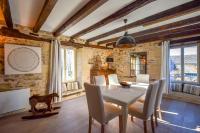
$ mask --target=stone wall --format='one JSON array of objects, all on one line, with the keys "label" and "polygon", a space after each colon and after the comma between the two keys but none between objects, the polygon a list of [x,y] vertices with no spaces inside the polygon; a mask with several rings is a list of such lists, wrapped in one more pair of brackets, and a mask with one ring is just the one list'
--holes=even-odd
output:
[{"label": "stone wall", "polygon": [[102,49],[90,48],[85,47],[83,48],[77,49],[77,79],[82,86],[84,82],[90,82],[90,70],[92,66],[93,65],[88,63],[89,59],[93,58],[93,57],[98,55],[102,58],[101,59],[103,66],[106,62],[106,57],[112,54],[112,50],[106,50]]},{"label": "stone wall", "polygon": [[113,50],[114,64],[115,68],[116,66],[117,73],[120,79],[120,80],[135,81],[135,77],[130,77],[130,53],[137,52],[147,52],[147,73],[150,74],[150,79],[158,79],[160,78],[161,60],[161,49],[160,42],[152,42],[150,43],[140,44],[133,48],[123,49],[125,48],[118,49],[120,48],[116,48]]},{"label": "stone wall", "polygon": [[[46,94],[47,92],[48,83],[49,73],[49,54],[50,46],[48,42],[35,41],[23,39],[14,38],[10,37],[0,36],[0,89],[10,89],[18,87],[25,87],[30,88],[31,92],[31,94]],[[38,74],[29,74],[11,75],[4,75],[4,44],[6,43],[22,45],[33,46],[41,47],[42,49],[42,73]]]}]

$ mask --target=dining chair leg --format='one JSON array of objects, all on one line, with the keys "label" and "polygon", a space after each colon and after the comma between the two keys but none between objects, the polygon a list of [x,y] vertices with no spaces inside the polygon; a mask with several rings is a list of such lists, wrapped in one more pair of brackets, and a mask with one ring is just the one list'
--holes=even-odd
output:
[{"label": "dining chair leg", "polygon": [[158,111],[159,119],[163,120],[162,119],[162,117],[161,110],[162,109],[158,108]]},{"label": "dining chair leg", "polygon": [[155,133],[154,124],[153,117],[153,113],[151,116],[151,122],[152,132]]},{"label": "dining chair leg", "polygon": [[123,129],[122,116],[123,115],[119,115],[119,133],[122,133]]},{"label": "dining chair leg", "polygon": [[147,133],[147,121],[145,120],[143,121],[144,129],[144,133]]},{"label": "dining chair leg", "polygon": [[104,133],[104,125],[102,123],[101,128],[101,133]]},{"label": "dining chair leg", "polygon": [[158,126],[158,122],[157,117],[158,117],[157,112],[155,109],[154,114],[156,126]]},{"label": "dining chair leg", "polygon": [[92,118],[93,117],[89,116],[89,126],[88,133],[91,133],[92,122]]},{"label": "dining chair leg", "polygon": [[135,117],[131,116],[131,121],[134,122],[134,118]]}]

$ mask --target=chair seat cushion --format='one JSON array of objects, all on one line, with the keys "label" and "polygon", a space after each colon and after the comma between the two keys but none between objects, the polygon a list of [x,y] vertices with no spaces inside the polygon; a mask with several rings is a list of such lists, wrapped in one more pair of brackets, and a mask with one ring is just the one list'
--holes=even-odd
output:
[{"label": "chair seat cushion", "polygon": [[146,95],[145,93],[144,95],[139,98],[138,101],[144,103]]},{"label": "chair seat cushion", "polygon": [[121,115],[122,113],[121,109],[115,105],[111,104],[112,103],[105,102],[104,105],[105,114],[105,118],[107,122],[117,116]]},{"label": "chair seat cushion", "polygon": [[143,108],[144,104],[140,102],[136,102],[132,104],[131,104],[128,109],[129,110],[129,114],[133,116],[137,117],[141,119],[146,119],[146,118],[143,113]]}]

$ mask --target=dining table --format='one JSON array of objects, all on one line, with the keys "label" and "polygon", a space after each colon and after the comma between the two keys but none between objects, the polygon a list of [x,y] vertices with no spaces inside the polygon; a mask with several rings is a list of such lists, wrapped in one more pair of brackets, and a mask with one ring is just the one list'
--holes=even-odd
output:
[{"label": "dining table", "polygon": [[126,133],[127,124],[128,114],[128,106],[135,102],[136,101],[142,96],[144,95],[149,85],[150,84],[138,83],[135,82],[131,83],[130,87],[124,87],[119,84],[120,85],[114,85],[102,86],[101,89],[103,98],[106,102],[110,102],[118,105],[121,106],[122,112],[122,121],[123,125],[122,128],[122,133]]}]

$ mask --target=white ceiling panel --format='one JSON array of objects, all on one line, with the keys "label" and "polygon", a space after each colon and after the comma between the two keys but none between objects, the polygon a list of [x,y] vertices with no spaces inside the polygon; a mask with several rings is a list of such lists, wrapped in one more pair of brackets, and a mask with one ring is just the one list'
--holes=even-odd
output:
[{"label": "white ceiling panel", "polygon": [[86,4],[87,4],[89,0],[58,0],[56,4],[46,21],[41,28],[41,30],[52,32],[58,28],[58,27],[64,23],[64,21],[68,19],[72,16]]},{"label": "white ceiling panel", "polygon": [[157,0],[135,11],[124,17],[102,27],[89,33],[82,36],[80,37],[83,39],[88,39],[90,38],[98,35],[109,31],[122,26],[124,25],[123,19],[126,18],[128,19],[128,23],[131,23],[136,21],[147,17],[163,11],[177,6],[183,4],[187,2],[191,1],[193,0]]},{"label": "white ceiling panel", "polygon": [[36,22],[42,8],[44,4],[45,0],[9,0],[11,12],[12,19],[14,24],[17,24],[25,26],[32,27],[34,26]]},{"label": "white ceiling panel", "polygon": [[[130,34],[138,32],[145,30],[146,30],[160,26],[164,25],[178,21],[184,20],[190,18],[194,17],[199,16],[200,12],[200,11],[198,11],[193,13],[192,13],[182,16],[168,20],[158,23],[147,26],[139,26],[135,28],[129,29],[128,32]],[[100,41],[116,37],[119,37],[123,35],[124,33],[125,32],[120,32],[115,34],[114,34],[101,39],[96,40],[97,42]]]},{"label": "white ceiling panel", "polygon": [[100,7],[81,21],[69,29],[63,34],[69,36],[70,36],[90,26],[96,23],[106,17],[117,11],[135,0],[109,0],[109,1],[105,3]]}]

